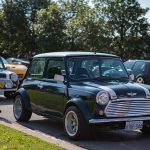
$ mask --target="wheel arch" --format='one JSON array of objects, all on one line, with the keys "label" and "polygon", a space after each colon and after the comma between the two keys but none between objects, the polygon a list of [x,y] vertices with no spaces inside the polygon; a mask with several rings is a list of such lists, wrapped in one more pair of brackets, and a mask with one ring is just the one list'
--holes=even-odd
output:
[{"label": "wheel arch", "polygon": [[66,105],[64,111],[64,115],[67,109],[68,108],[72,106],[73,106],[77,107],[83,116],[86,122],[88,123],[88,122],[92,117],[92,116],[85,102],[80,98],[74,98],[70,100],[69,100]]},{"label": "wheel arch", "polygon": [[14,96],[14,99],[12,100],[14,100],[16,96],[20,95],[22,98],[22,99],[24,102],[25,107],[29,110],[31,110],[31,108],[30,99],[28,94],[25,90],[24,88],[19,88],[21,89],[17,90]]}]

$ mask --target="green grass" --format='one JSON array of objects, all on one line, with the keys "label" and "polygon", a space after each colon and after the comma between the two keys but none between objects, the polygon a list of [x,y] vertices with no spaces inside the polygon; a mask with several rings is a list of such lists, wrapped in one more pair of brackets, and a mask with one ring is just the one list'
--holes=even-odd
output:
[{"label": "green grass", "polygon": [[61,150],[63,149],[53,144],[50,144],[46,142],[42,141],[39,139],[28,135],[23,133],[7,127],[2,125],[0,125],[0,150]]}]

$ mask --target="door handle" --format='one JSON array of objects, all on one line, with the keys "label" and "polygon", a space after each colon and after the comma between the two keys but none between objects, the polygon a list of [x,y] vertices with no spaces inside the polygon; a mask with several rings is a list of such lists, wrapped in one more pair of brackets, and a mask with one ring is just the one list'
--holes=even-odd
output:
[{"label": "door handle", "polygon": [[41,90],[43,87],[43,85],[39,84],[37,85]]}]

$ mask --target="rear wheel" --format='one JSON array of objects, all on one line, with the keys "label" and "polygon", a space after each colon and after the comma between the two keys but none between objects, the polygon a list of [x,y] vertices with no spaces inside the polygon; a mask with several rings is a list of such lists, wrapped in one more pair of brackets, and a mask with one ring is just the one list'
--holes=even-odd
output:
[{"label": "rear wheel", "polygon": [[144,79],[142,77],[138,77],[136,80],[137,83],[143,83],[144,85]]},{"label": "rear wheel", "polygon": [[32,112],[28,109],[30,108],[26,108],[25,104],[21,96],[22,95],[17,95],[15,98],[13,106],[13,111],[14,117],[15,117],[17,121],[21,122],[25,122],[29,120],[31,118]]},{"label": "rear wheel", "polygon": [[14,92],[12,91],[5,91],[4,94],[5,97],[9,99],[13,98],[14,94]]},{"label": "rear wheel", "polygon": [[85,119],[84,119],[82,114],[81,113],[77,108],[78,107],[72,106],[68,108],[65,113],[64,121],[64,125],[65,131],[67,135],[69,138],[74,140],[83,138],[89,135],[88,125],[85,121]]}]

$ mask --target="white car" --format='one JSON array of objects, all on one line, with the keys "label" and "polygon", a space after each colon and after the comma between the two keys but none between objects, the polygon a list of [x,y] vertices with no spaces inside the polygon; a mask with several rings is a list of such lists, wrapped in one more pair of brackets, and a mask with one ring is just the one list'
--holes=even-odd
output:
[{"label": "white car", "polygon": [[1,56],[0,58],[0,92],[4,92],[4,96],[7,98],[12,98],[14,94],[18,87],[19,82],[18,75],[15,73],[7,70],[4,65]]}]

